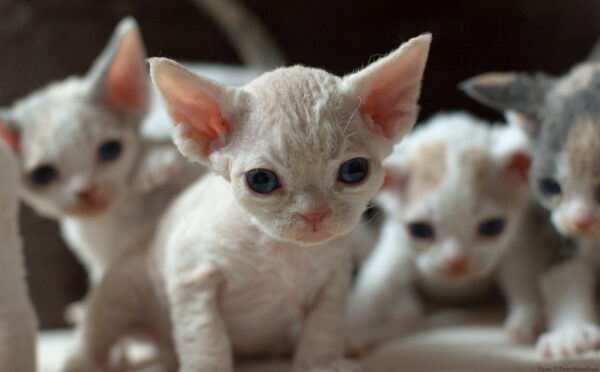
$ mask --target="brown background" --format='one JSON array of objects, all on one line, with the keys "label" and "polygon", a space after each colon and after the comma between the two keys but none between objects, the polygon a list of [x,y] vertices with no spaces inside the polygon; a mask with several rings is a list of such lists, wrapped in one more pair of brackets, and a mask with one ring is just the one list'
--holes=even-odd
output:
[{"label": "brown background", "polygon": [[[563,73],[575,62],[583,59],[600,34],[600,0],[519,0],[489,1],[475,0],[409,1],[241,0],[260,17],[282,47],[289,62],[321,67],[339,74],[349,73],[374,57],[392,50],[404,40],[426,31],[433,32],[433,43],[421,101],[422,119],[439,110],[466,109],[496,120],[498,115],[475,104],[456,89],[457,83],[475,74],[491,70],[542,70],[552,73]],[[125,15],[134,15],[140,23],[149,55],[159,55],[183,59],[237,63],[236,55],[214,24],[187,0],[138,0],[0,0],[0,106],[5,106],[24,94],[49,82],[74,73],[83,74],[104,46],[116,23]],[[22,216],[31,291],[43,327],[63,326],[62,311],[64,304],[80,297],[86,286],[84,272],[62,244],[55,226],[24,209]]]}]

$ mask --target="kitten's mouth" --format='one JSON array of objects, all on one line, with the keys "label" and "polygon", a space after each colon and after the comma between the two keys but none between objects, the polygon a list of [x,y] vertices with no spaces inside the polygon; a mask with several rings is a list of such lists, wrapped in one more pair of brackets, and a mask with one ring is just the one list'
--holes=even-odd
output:
[{"label": "kitten's mouth", "polygon": [[106,210],[110,204],[110,201],[107,199],[103,199],[96,198],[84,200],[76,204],[76,205],[69,209],[68,214],[79,217],[88,217],[95,216],[100,214]]}]

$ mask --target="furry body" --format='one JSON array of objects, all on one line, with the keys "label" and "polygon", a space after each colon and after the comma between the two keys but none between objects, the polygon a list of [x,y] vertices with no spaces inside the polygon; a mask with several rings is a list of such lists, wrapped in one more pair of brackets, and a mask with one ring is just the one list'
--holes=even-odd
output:
[{"label": "furry body", "polygon": [[[176,349],[180,371],[230,372],[233,367],[233,356],[268,356],[294,353],[294,371],[354,371],[360,368],[343,358],[343,306],[350,275],[351,263],[344,236],[352,230],[383,181],[381,160],[414,124],[421,78],[429,46],[429,36],[423,36],[412,40],[395,52],[357,73],[341,78],[320,70],[299,66],[277,69],[263,75],[241,88],[228,87],[195,75],[177,63],[164,59],[153,59],[151,64],[153,80],[161,92],[176,126],[174,139],[181,152],[190,159],[207,165],[216,172],[206,175],[177,199],[162,220],[148,257],[131,261],[147,262],[146,279],[124,286],[133,289],[142,287],[153,296],[122,293],[128,300],[152,313],[145,325],[162,324],[166,327],[153,327],[167,346]],[[124,305],[113,295],[114,301],[107,301],[111,281],[128,275],[115,266],[92,295],[80,346],[67,367],[68,371],[92,371],[107,363],[108,349],[135,324],[145,319],[134,312],[106,311]],[[361,178],[339,178],[348,176],[344,171]],[[273,186],[263,191],[264,184]]]},{"label": "furry body", "polygon": [[[375,202],[387,213],[380,239],[374,251],[361,268],[348,305],[348,323],[354,337],[363,342],[375,341],[391,336],[400,329],[406,328],[421,316],[422,306],[417,289],[438,300],[455,302],[475,298],[495,282],[501,285],[508,302],[509,313],[506,323],[507,332],[514,340],[532,342],[544,325],[538,285],[540,258],[539,251],[542,244],[543,213],[532,207],[524,178],[529,164],[527,142],[517,127],[492,127],[465,114],[439,114],[407,137],[384,162],[389,179]],[[501,220],[504,227],[488,236],[480,234],[477,229],[486,221]],[[429,236],[411,236],[411,225],[426,226],[432,230]],[[540,234],[531,234],[534,229]]]},{"label": "furry body", "polygon": [[1,276],[0,283],[0,370],[4,371],[25,372],[32,372],[36,370],[35,340],[37,326],[34,311],[27,290],[24,265],[18,226],[18,166],[15,158],[4,142],[0,141],[0,168],[2,172],[0,179],[0,267]]}]

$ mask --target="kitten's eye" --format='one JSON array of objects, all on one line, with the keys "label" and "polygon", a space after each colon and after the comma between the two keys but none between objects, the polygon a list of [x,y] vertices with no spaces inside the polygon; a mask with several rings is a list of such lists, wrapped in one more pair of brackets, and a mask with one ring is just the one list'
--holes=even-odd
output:
[{"label": "kitten's eye", "polygon": [[279,181],[277,175],[273,172],[269,170],[265,169],[254,169],[246,173],[246,178],[248,186],[253,190],[259,193],[268,193],[276,189],[280,186]]},{"label": "kitten's eye", "polygon": [[368,170],[368,161],[363,158],[353,158],[343,163],[340,167],[338,173],[338,180],[345,183],[350,184],[357,183],[361,181],[366,177]]},{"label": "kitten's eye", "polygon": [[491,237],[497,236],[503,231],[505,223],[503,219],[499,218],[493,218],[484,221],[480,223],[477,229],[477,233],[482,236]]},{"label": "kitten's eye", "polygon": [[98,158],[103,162],[109,162],[115,160],[121,154],[122,148],[121,142],[117,140],[110,140],[105,142],[98,147]]},{"label": "kitten's eye", "polygon": [[553,196],[560,194],[562,192],[560,184],[555,180],[551,178],[545,178],[540,180],[539,185],[540,191],[545,195],[550,197]]},{"label": "kitten's eye", "polygon": [[407,225],[410,233],[414,238],[421,239],[432,239],[434,236],[434,232],[433,228],[430,223],[422,222],[414,222]]},{"label": "kitten's eye", "polygon": [[58,176],[58,171],[51,165],[43,165],[34,169],[30,174],[30,178],[33,183],[39,186],[45,186],[49,184],[55,180]]}]

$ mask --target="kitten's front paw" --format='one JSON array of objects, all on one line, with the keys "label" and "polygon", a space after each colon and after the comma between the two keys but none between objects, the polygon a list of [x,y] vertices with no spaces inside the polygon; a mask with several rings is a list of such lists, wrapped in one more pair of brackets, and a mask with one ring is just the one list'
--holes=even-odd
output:
[{"label": "kitten's front paw", "polygon": [[308,372],[362,372],[364,371],[361,364],[356,361],[348,359],[339,359],[325,367],[315,367],[311,368]]},{"label": "kitten's front paw", "polygon": [[161,149],[162,151],[156,150],[148,156],[148,158],[139,173],[136,181],[138,190],[139,190],[143,193],[147,193],[157,188],[162,186],[170,181],[172,177],[181,172],[185,165],[184,161],[178,153],[173,149]]},{"label": "kitten's front paw", "polygon": [[530,344],[535,342],[538,337],[545,327],[545,324],[543,316],[541,312],[536,310],[524,310],[512,312],[506,320],[504,324],[504,331],[510,339],[517,342]]},{"label": "kitten's front paw", "polygon": [[588,351],[600,349],[600,329],[597,325],[588,323],[568,326],[543,334],[540,338],[537,345],[537,350],[542,356],[552,358],[569,357],[578,355]]}]

